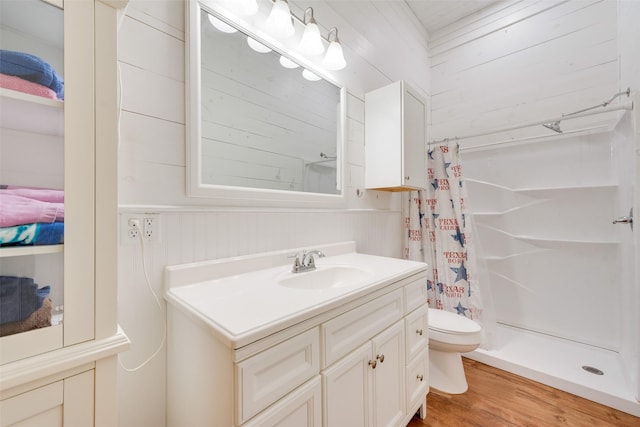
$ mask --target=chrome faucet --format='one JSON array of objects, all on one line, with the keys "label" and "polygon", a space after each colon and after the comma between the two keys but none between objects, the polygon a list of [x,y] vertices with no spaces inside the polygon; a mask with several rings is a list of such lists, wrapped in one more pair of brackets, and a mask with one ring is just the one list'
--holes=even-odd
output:
[{"label": "chrome faucet", "polygon": [[314,250],[310,251],[304,251],[301,255],[296,253],[292,273],[297,273],[314,270],[316,268],[315,264],[315,260],[314,256],[323,257],[326,255],[318,250]]}]

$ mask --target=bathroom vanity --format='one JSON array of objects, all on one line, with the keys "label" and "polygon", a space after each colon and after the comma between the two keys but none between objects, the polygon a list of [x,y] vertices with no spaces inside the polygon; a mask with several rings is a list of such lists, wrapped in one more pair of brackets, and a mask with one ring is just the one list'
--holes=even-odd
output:
[{"label": "bathroom vanity", "polygon": [[[353,241],[310,248],[304,248],[167,267],[165,277],[168,306],[167,387],[168,425],[262,426],[405,426],[417,411],[423,419],[426,415],[426,395],[428,391],[428,312],[426,302],[426,263],[356,253]],[[316,270],[293,273],[291,255],[310,249],[321,250],[326,256],[316,260]]]}]

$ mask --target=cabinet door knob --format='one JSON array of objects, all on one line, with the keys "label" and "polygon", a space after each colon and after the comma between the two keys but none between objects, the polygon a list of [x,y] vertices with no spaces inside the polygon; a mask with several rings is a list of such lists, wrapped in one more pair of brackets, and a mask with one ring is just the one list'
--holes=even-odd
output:
[{"label": "cabinet door knob", "polygon": [[372,369],[375,369],[377,365],[377,361],[375,360],[370,360],[368,361],[369,367],[370,365]]},{"label": "cabinet door knob", "polygon": [[407,182],[410,178],[410,176],[405,176],[404,178]]},{"label": "cabinet door knob", "polygon": [[422,374],[418,374],[417,377],[416,377],[419,382],[422,382],[424,380],[424,376]]},{"label": "cabinet door knob", "polygon": [[384,361],[384,354],[380,354],[382,355],[378,355],[377,354],[376,359],[380,361],[380,363],[383,363]]},{"label": "cabinet door knob", "polygon": [[420,336],[424,335],[423,334],[423,330],[421,329],[417,329],[416,331],[416,335],[417,334]]}]

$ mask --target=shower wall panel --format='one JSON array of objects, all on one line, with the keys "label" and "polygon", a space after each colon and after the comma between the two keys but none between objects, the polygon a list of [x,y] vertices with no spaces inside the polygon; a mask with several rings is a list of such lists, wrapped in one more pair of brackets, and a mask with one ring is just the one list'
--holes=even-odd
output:
[{"label": "shower wall panel", "polygon": [[491,149],[463,150],[463,164],[468,183],[470,204],[478,230],[479,254],[488,267],[491,292],[498,322],[618,351],[622,345],[625,296],[625,286],[622,282],[622,255],[624,251],[618,227],[611,222],[619,213],[620,175],[615,168],[620,166],[612,154],[617,139],[624,138],[615,132],[511,146],[504,145]]}]

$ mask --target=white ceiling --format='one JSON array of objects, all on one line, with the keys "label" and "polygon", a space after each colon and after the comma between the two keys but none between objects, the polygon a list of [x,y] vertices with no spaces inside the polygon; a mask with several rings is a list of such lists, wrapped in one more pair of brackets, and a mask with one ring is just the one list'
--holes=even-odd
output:
[{"label": "white ceiling", "polygon": [[456,21],[472,14],[488,6],[502,0],[404,0],[425,28],[430,35]]}]

